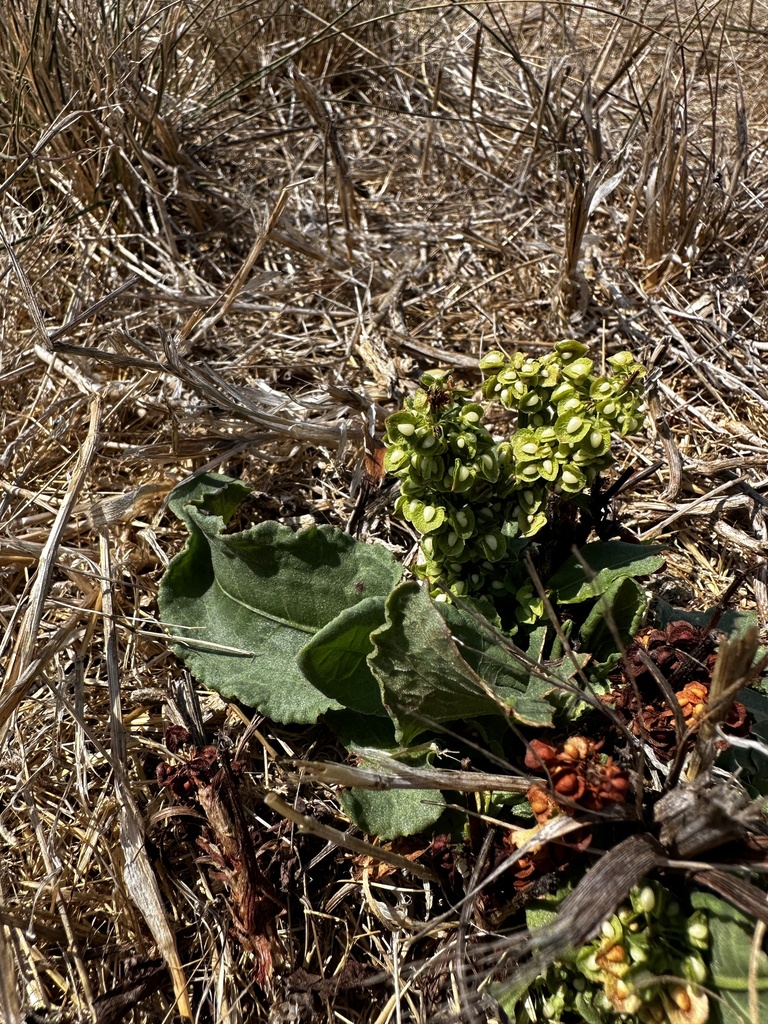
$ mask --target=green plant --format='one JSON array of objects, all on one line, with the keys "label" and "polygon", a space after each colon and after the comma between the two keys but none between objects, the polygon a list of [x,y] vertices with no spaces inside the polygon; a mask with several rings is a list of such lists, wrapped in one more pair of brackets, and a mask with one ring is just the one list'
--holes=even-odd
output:
[{"label": "green plant", "polygon": [[[631,1024],[704,1024],[713,1019],[704,986],[712,980],[709,966],[712,940],[709,914],[700,908],[686,914],[669,890],[656,881],[647,881],[631,890],[627,901],[602,926],[599,936],[554,964],[530,985],[517,985],[502,991],[501,1002],[515,1024],[535,1024],[542,1019],[557,1022],[579,1019],[590,1024],[599,1024],[620,1019]],[[538,927],[554,918],[563,894],[554,898],[530,902],[526,915],[529,927]],[[713,923],[719,942],[724,938],[717,922]],[[713,898],[713,907],[722,902]]]},{"label": "green plant", "polygon": [[[442,371],[424,375],[422,389],[387,421],[386,467],[402,480],[395,512],[409,519],[421,534],[425,562],[418,572],[432,584],[450,583],[455,597],[470,592],[475,599],[467,606],[433,599],[435,588],[401,581],[402,568],[382,544],[363,544],[331,527],[312,527],[296,532],[271,521],[234,534],[225,527],[249,489],[244,483],[210,473],[177,487],[168,505],[190,531],[186,547],[169,563],[157,599],[178,653],[202,682],[280,722],[314,723],[323,715],[352,751],[368,745],[401,752],[440,724],[469,719],[511,721],[533,728],[552,725],[568,694],[569,718],[588,706],[578,699],[585,669],[596,684],[616,659],[604,622],[607,608],[626,637],[634,635],[647,601],[636,579],[658,569],[663,561],[654,547],[597,541],[559,565],[544,583],[555,607],[570,609],[571,620],[556,637],[544,616],[544,603],[518,556],[546,523],[543,493],[560,493],[576,501],[575,482],[586,483],[611,462],[610,429],[631,430],[640,425],[638,381],[643,370],[625,353],[612,357],[613,375],[596,379],[583,345],[564,341],[540,361],[490,353],[483,362],[485,389],[511,408],[514,391],[521,427],[510,440],[497,441],[483,424],[484,409]],[[443,805],[433,797],[426,811],[418,793],[361,794],[353,811],[368,830],[387,836],[422,830],[439,816]],[[489,600],[505,595],[515,612],[505,625]],[[536,439],[542,459],[530,460],[526,442],[520,446],[520,435]],[[577,653],[564,647],[565,635],[578,633],[584,651]],[[578,431],[564,420],[579,418]]]},{"label": "green plant", "polygon": [[550,496],[584,504],[584,496],[600,472],[612,464],[611,431],[625,434],[640,429],[643,367],[626,351],[609,358],[610,373],[598,376],[583,344],[570,340],[557,343],[551,353],[535,359],[518,352],[510,358],[499,351],[489,352],[480,362],[484,396],[517,413],[517,427],[511,439],[495,440],[483,422],[485,411],[465,389],[454,386],[448,372],[436,371],[423,375],[421,389],[387,420],[385,468],[401,481],[394,513],[410,522],[421,537],[422,560],[415,571],[433,585],[439,581],[456,595],[515,596],[521,622],[533,622],[543,611],[529,581],[519,573],[520,541],[535,536],[547,525]]},{"label": "green plant", "polygon": [[[186,547],[170,562],[159,591],[160,614],[172,633],[176,651],[204,683],[282,722],[313,723],[323,717],[351,753],[377,766],[376,748],[425,770],[434,759],[433,740],[443,724],[452,729],[460,745],[468,728],[502,753],[517,746],[512,758],[549,782],[533,786],[511,806],[487,793],[488,808],[497,817],[515,807],[517,849],[557,814],[578,814],[623,803],[631,787],[630,775],[596,742],[573,734],[572,723],[610,691],[610,675],[620,661],[615,636],[625,645],[637,634],[648,603],[639,581],[664,564],[658,548],[618,541],[592,541],[546,570],[541,554],[556,502],[571,503],[590,521],[586,489],[611,462],[610,433],[638,429],[641,368],[624,353],[612,358],[613,373],[597,379],[581,345],[565,341],[540,361],[490,354],[483,362],[485,394],[518,411],[518,428],[510,439],[496,440],[483,424],[484,409],[442,372],[425,375],[422,389],[387,421],[387,465],[402,481],[396,510],[420,532],[423,560],[416,573],[427,583],[402,579],[402,568],[383,544],[364,544],[329,526],[293,530],[267,521],[237,533],[225,529],[249,488],[240,481],[208,473],[177,487],[168,503],[190,532]],[[712,896],[686,917],[659,883],[649,882],[632,893],[594,940],[545,967],[534,982],[499,988],[499,998],[515,1024],[540,1020],[608,1024],[620,1018],[638,1024],[733,1024],[748,995],[735,989],[722,1004],[707,999],[702,984],[726,985],[741,968],[739,949],[745,922]],[[379,791],[353,790],[340,797],[347,814],[364,830],[386,839],[430,830],[447,807],[443,795],[434,790],[394,789]],[[515,879],[525,889],[542,869],[535,851],[521,861]],[[562,892],[548,902],[528,901],[528,924],[556,911]],[[570,851],[577,856],[590,844],[592,822],[586,818]],[[544,594],[561,621],[556,630],[546,618]],[[571,855],[551,861],[548,871],[569,868]],[[521,829],[519,818],[534,814],[536,829]],[[515,613],[504,620],[502,596]],[[538,563],[541,581],[527,574]]]}]

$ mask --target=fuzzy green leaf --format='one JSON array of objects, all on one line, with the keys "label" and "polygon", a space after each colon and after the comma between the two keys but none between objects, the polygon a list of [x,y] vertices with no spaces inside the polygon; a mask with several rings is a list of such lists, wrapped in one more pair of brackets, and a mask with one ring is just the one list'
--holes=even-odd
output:
[{"label": "fuzzy green leaf", "polygon": [[[346,813],[355,824],[367,833],[386,840],[427,830],[437,821],[445,807],[445,799],[439,791],[391,789],[378,791],[354,788],[338,793],[339,800]],[[329,712],[324,721],[335,731],[341,742],[351,753],[360,755],[360,767],[370,767],[380,774],[388,774],[387,763],[371,756],[372,750],[403,758],[404,754],[396,740],[393,722],[388,718],[346,710]],[[408,751],[408,764],[424,765],[428,759],[423,750]]]},{"label": "fuzzy green leaf", "polygon": [[[403,789],[381,790],[352,789],[339,793],[339,801],[346,813],[356,825],[369,835],[374,835],[385,841],[399,837],[418,834],[432,827],[445,809],[446,802],[441,792],[434,790],[411,790]],[[367,766],[363,759],[361,767]]]},{"label": "fuzzy green leaf", "polygon": [[225,523],[229,521],[238,506],[253,489],[242,481],[219,474],[206,473],[192,478],[173,489],[168,499],[168,506],[171,512],[186,525],[191,534],[194,528],[189,513],[189,506],[199,509],[206,514],[220,517]]},{"label": "fuzzy green leaf", "polygon": [[435,723],[486,714],[503,713],[504,698],[513,694],[506,690],[493,691],[461,656],[447,624],[424,589],[413,583],[406,583],[395,588],[386,601],[386,624],[371,635],[375,650],[367,661],[381,685],[383,700],[396,726],[398,741],[406,745]]},{"label": "fuzzy green leaf", "polygon": [[174,649],[198,680],[228,697],[237,699],[277,721],[309,723],[339,704],[313,686],[299,670],[295,657],[310,639],[339,615],[369,597],[383,597],[399,579],[400,568],[385,547],[360,543],[336,528],[314,526],[295,532],[275,522],[265,522],[241,533],[224,534],[226,520],[245,491],[244,484],[210,474],[171,496],[171,506],[191,531],[186,546],[170,563],[159,588],[158,601],[161,618],[175,641]]}]

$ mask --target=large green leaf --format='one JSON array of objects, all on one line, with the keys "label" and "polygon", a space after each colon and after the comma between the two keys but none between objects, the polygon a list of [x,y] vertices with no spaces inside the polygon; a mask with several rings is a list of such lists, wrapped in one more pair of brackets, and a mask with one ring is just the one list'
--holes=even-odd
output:
[{"label": "large green leaf", "polygon": [[489,618],[495,614],[490,607],[485,608],[478,602],[466,603],[459,607],[455,604],[442,602],[433,606],[445,621],[463,659],[483,681],[493,687],[516,687],[521,693],[525,688],[528,678],[528,664],[511,654],[507,639]]},{"label": "large green leaf", "polygon": [[[709,984],[720,998],[710,998],[710,1024],[748,1024],[752,1019],[749,1009],[750,968],[755,921],[725,901],[709,893],[694,890],[691,894],[692,907],[706,911],[710,934],[709,965],[711,976]],[[757,953],[755,978],[758,1006],[757,1020],[768,1021],[768,956],[761,948]]]},{"label": "large green leaf", "polygon": [[296,656],[309,640],[337,616],[368,598],[385,596],[400,577],[400,568],[384,546],[363,544],[331,526],[309,527],[296,532],[275,522],[265,522],[241,533],[225,534],[226,521],[248,489],[241,482],[209,473],[176,490],[169,505],[191,532],[184,550],[171,561],[161,582],[158,599],[161,618],[174,639],[176,653],[183,658],[197,679],[228,697],[235,698],[279,722],[312,723],[327,710],[341,705],[313,686],[297,667]]},{"label": "large green leaf", "polygon": [[407,745],[432,724],[486,714],[503,713],[504,696],[512,696],[512,692],[495,691],[485,683],[459,653],[448,626],[425,590],[414,583],[406,583],[394,588],[386,603],[386,624],[371,634],[375,650],[368,660],[371,668],[381,685],[383,700],[396,726],[398,742]]},{"label": "large green leaf", "polygon": [[528,724],[541,725],[551,724],[553,708],[543,697],[553,689],[553,683],[530,677],[530,653],[524,662],[508,651],[499,634],[478,620],[477,612],[433,602],[424,588],[411,582],[396,587],[386,602],[386,624],[370,634],[376,651],[368,658],[371,669],[381,684],[383,701],[396,725],[398,741],[406,745],[433,724],[485,715],[511,715]]},{"label": "large green leaf", "polygon": [[[664,549],[657,545],[632,544],[618,541],[597,541],[582,547],[578,559],[574,556],[568,559],[548,581],[547,586],[560,604],[576,603],[597,597],[618,580],[627,577],[636,578],[646,576],[659,570],[664,565],[664,560],[659,553]],[[582,561],[589,566],[589,572],[585,572]]]}]

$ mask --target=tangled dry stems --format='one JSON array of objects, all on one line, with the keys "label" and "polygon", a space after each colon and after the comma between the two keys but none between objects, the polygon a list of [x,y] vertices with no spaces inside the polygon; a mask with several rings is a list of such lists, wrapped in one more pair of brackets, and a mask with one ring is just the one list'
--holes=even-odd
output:
[{"label": "tangled dry stems", "polygon": [[[589,340],[598,352],[618,343],[659,371],[649,396],[652,430],[623,446],[624,465],[664,467],[622,501],[625,523],[670,545],[665,594],[690,607],[706,608],[745,570],[739,598],[768,620],[765,331],[768,174],[764,146],[763,4],[742,2],[606,7],[584,4],[309,4],[80,4],[4,0],[0,32],[0,113],[2,222],[0,542],[3,685],[0,691],[0,1017],[17,1020],[163,1020],[185,1009],[201,1020],[402,1021],[455,1011],[455,993],[472,984],[458,958],[432,960],[457,926],[458,914],[431,930],[428,922],[448,908],[440,895],[287,827],[257,799],[270,789],[336,829],[348,827],[330,791],[296,780],[290,758],[338,758],[325,733],[275,728],[195,687],[171,655],[156,618],[154,595],[164,565],[183,540],[163,501],[174,484],[204,467],[244,476],[255,488],[250,515],[346,524],[354,509],[365,430],[381,421],[424,368],[442,363],[475,384],[477,355],[489,347],[546,346],[563,335]],[[264,986],[254,980],[254,955],[235,936],[225,888],[202,856],[192,810],[172,806],[154,780],[158,762],[176,763],[164,740],[169,725],[197,726],[204,741],[227,735],[245,766],[260,871],[292,889],[274,927],[275,971]],[[407,552],[413,544],[379,501],[369,507],[363,530]]]}]

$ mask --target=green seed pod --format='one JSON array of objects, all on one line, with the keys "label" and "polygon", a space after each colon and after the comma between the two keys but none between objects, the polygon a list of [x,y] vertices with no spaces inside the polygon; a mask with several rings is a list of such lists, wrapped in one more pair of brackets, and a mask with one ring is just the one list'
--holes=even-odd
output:
[{"label": "green seed pod", "polygon": [[545,403],[545,398],[537,392],[531,391],[519,402],[520,412],[525,414],[530,415],[539,411]]},{"label": "green seed pod", "polygon": [[414,499],[407,506],[406,517],[420,533],[425,534],[438,530],[444,523],[446,515],[445,508],[433,505]]},{"label": "green seed pod", "polygon": [[594,401],[598,401],[605,400],[612,397],[618,389],[616,383],[615,378],[599,377],[591,384],[589,391],[589,397]]},{"label": "green seed pod", "polygon": [[651,914],[657,906],[657,898],[654,889],[651,885],[646,885],[641,888],[634,890],[631,896],[632,903],[638,912],[642,912],[646,914]]},{"label": "green seed pod", "polygon": [[418,427],[411,440],[414,448],[420,453],[434,455],[440,454],[446,449],[446,445],[441,436],[437,436],[434,427]]},{"label": "green seed pod", "polygon": [[471,538],[475,531],[475,516],[470,506],[466,505],[458,509],[449,512],[449,518],[451,526],[458,536],[465,540]]},{"label": "green seed pod", "polygon": [[498,350],[491,350],[479,360],[479,368],[485,376],[496,372],[507,364],[508,360],[504,353]]},{"label": "green seed pod", "polygon": [[520,535],[524,537],[532,537],[547,525],[547,518],[545,512],[541,511],[534,513],[527,513],[521,510],[518,515],[518,524]]},{"label": "green seed pod", "polygon": [[[482,423],[484,413],[482,407],[478,404],[469,402],[462,406],[459,412],[459,419],[461,423],[465,425],[467,429],[471,429],[479,427]],[[483,432],[486,429],[482,428]]]},{"label": "green seed pod", "polygon": [[601,933],[605,941],[610,944],[620,943],[623,939],[624,935],[624,931],[622,923],[618,915],[613,915],[612,917],[604,921],[601,927]]},{"label": "green seed pod", "polygon": [[607,362],[618,371],[640,372],[644,372],[642,365],[636,362],[632,354],[628,350],[623,350],[608,358]]},{"label": "green seed pod", "polygon": [[555,458],[544,458],[538,465],[539,477],[543,480],[551,483],[557,479],[560,469],[558,462]]},{"label": "green seed pod", "polygon": [[563,375],[577,384],[587,380],[592,371],[594,364],[593,360],[586,357],[581,357],[574,360],[563,368]]},{"label": "green seed pod", "polygon": [[558,417],[554,428],[558,438],[561,442],[574,445],[581,441],[590,432],[591,424],[589,418],[578,414],[574,411],[568,411]]},{"label": "green seed pod", "polygon": [[488,451],[478,457],[475,461],[475,466],[479,475],[484,479],[492,483],[499,479],[499,464],[494,451]]},{"label": "green seed pod", "polygon": [[558,486],[563,493],[570,494],[578,493],[586,487],[586,478],[584,472],[577,466],[573,463],[565,463],[562,467],[558,480]]},{"label": "green seed pod", "polygon": [[570,363],[575,359],[584,355],[587,351],[587,346],[573,339],[569,339],[563,341],[557,342],[554,347],[555,352],[563,364]]},{"label": "green seed pod", "polygon": [[557,403],[557,413],[559,417],[563,417],[569,415],[581,413],[586,414],[586,409],[582,397],[576,394],[573,394]]},{"label": "green seed pod", "polygon": [[688,941],[693,948],[699,950],[706,950],[709,948],[710,936],[708,923],[706,915],[703,911],[699,910],[694,912],[688,919],[686,929]]},{"label": "green seed pod", "polygon": [[517,463],[521,463],[537,461],[551,454],[551,448],[549,443],[541,438],[540,431],[529,428],[522,428],[516,432],[512,442],[514,457]]},{"label": "green seed pod", "polygon": [[445,557],[456,559],[463,553],[465,546],[465,541],[453,529],[449,529],[440,534],[436,539],[436,544]]},{"label": "green seed pod", "polygon": [[405,448],[395,446],[387,448],[384,460],[384,465],[385,471],[394,474],[396,473],[410,462],[410,452]]},{"label": "green seed pod", "polygon": [[550,401],[555,404],[566,401],[574,397],[578,397],[572,381],[565,380],[559,383],[552,391],[550,397]]},{"label": "green seed pod", "polygon": [[474,467],[466,466],[457,458],[454,463],[451,480],[450,490],[455,493],[459,493],[467,491],[474,485],[476,473]]},{"label": "green seed pod", "polygon": [[496,530],[484,534],[478,537],[479,546],[486,560],[491,563],[498,561],[503,558],[506,553],[506,541],[500,530]]},{"label": "green seed pod", "polygon": [[701,957],[693,954],[683,958],[681,965],[681,972],[684,977],[691,982],[697,985],[703,984],[707,981],[708,975],[708,969]]},{"label": "green seed pod", "polygon": [[389,442],[401,444],[410,444],[415,431],[422,423],[421,417],[411,411],[403,410],[387,418],[386,423],[387,433],[386,437]]}]

